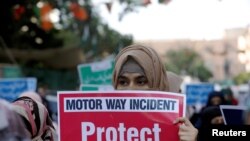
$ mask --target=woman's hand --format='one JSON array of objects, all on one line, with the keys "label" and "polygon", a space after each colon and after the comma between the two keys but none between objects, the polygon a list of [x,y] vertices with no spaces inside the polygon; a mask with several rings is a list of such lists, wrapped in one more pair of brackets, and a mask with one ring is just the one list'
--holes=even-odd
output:
[{"label": "woman's hand", "polygon": [[177,118],[174,122],[174,124],[181,123],[179,126],[179,131],[178,133],[180,141],[196,141],[198,133],[198,131],[187,118],[183,117],[181,117]]}]

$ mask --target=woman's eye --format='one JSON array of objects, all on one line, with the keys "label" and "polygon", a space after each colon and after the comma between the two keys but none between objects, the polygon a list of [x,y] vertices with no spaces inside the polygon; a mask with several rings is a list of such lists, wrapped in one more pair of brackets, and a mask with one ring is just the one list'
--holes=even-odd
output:
[{"label": "woman's eye", "polygon": [[128,81],[127,81],[123,79],[119,80],[118,79],[118,84],[123,86],[127,86],[128,85]]},{"label": "woman's eye", "polygon": [[145,85],[145,82],[143,81],[138,81],[137,84],[140,85]]},{"label": "woman's eye", "polygon": [[140,78],[137,80],[137,84],[140,85],[140,86],[145,85],[148,83],[146,78]]}]

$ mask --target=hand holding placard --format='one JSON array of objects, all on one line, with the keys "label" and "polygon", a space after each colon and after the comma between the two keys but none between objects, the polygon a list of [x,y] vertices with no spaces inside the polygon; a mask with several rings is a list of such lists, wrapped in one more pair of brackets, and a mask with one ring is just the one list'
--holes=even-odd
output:
[{"label": "hand holding placard", "polygon": [[183,117],[181,117],[177,118],[174,122],[174,124],[181,123],[183,123],[179,125],[179,130],[178,134],[180,135],[180,141],[197,141],[195,140],[197,139],[192,137],[197,137],[198,131],[187,118]]}]

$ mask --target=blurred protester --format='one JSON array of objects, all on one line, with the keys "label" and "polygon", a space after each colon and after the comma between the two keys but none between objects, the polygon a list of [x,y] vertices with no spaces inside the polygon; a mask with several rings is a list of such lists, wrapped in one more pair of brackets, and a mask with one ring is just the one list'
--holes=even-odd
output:
[{"label": "blurred protester", "polygon": [[221,111],[220,110],[219,106],[209,106],[211,107],[207,107],[202,111],[201,116],[201,127],[205,127],[216,124],[217,125],[221,124],[224,125],[224,123]]},{"label": "blurred protester", "polygon": [[[38,93],[31,91],[25,91],[27,92],[23,92],[19,97],[25,97],[23,96],[30,97],[32,99],[41,103],[43,102],[42,99]],[[52,111],[49,102],[47,106],[47,108],[45,104],[44,106],[45,106],[47,110],[51,119],[54,119],[52,117],[54,113]],[[46,100],[48,101],[47,98]]]},{"label": "blurred protester", "polygon": [[179,93],[183,92],[181,90],[181,85],[183,81],[183,79],[181,77],[174,73],[169,71],[167,71],[167,76],[169,87],[169,91],[172,92]]},{"label": "blurred protester", "polygon": [[12,105],[6,101],[2,99],[0,99],[0,137],[0,141],[31,141],[29,137],[29,136],[28,132],[24,131],[25,127],[20,116],[12,110]]},{"label": "blurred protester", "polygon": [[220,110],[219,106],[211,106],[204,108],[204,109],[201,113],[201,124],[199,128],[198,126],[199,131],[198,136],[198,141],[204,141],[208,140],[208,136],[212,136],[208,133],[210,133],[209,130],[215,126],[221,126],[225,125],[224,122],[221,111]]},{"label": "blurred protester", "polygon": [[37,90],[37,92],[40,96],[42,100],[42,105],[43,103],[48,110],[48,99],[47,101],[46,96],[48,92],[48,86],[44,84],[45,85],[40,85]]},{"label": "blurred protester", "polygon": [[17,99],[12,103],[14,111],[18,113],[22,118],[23,121],[25,125],[25,129],[29,132],[31,140],[34,141],[56,141],[57,139],[57,135],[54,128],[51,120],[48,114],[46,107],[41,103],[29,97],[24,96]]},{"label": "blurred protester", "polygon": [[223,92],[224,98],[225,100],[228,105],[238,105],[238,100],[234,97],[233,90],[232,92],[231,88],[227,87],[229,88],[226,88],[222,89],[222,94]]},{"label": "blurred protester", "polygon": [[189,107],[187,111],[188,112],[188,116],[191,123],[195,125],[198,120],[200,115],[200,111],[198,110],[197,109],[195,105],[190,105],[192,106],[187,106]]},{"label": "blurred protester", "polygon": [[[149,90],[166,91],[170,91],[170,87],[166,71],[164,66],[158,54],[152,48],[140,45],[133,45],[126,47],[122,50],[119,53],[116,57],[114,70],[113,75],[113,87],[117,90]],[[178,117],[173,123],[183,123],[179,128],[179,132],[178,134],[181,141],[195,141],[196,139],[198,130],[193,126],[187,118],[183,117]],[[178,91],[180,86],[175,86]]]},{"label": "blurred protester", "polygon": [[193,124],[194,122],[195,127],[198,128],[200,127],[202,123],[201,122],[201,115],[205,109],[212,106],[227,105],[226,101],[225,100],[222,92],[220,91],[214,91],[210,93],[208,97],[207,103],[200,111],[200,112],[192,116],[190,120],[192,121]]},{"label": "blurred protester", "polygon": [[42,100],[42,103],[47,109],[50,117],[52,118],[53,113],[48,100],[46,97],[49,93],[48,86],[45,84],[43,84],[39,86],[37,90],[37,92],[40,96]]},{"label": "blurred protester", "polygon": [[207,103],[205,107],[214,106],[222,105],[226,105],[227,104],[222,92],[220,91],[214,91],[210,93],[208,97]]}]

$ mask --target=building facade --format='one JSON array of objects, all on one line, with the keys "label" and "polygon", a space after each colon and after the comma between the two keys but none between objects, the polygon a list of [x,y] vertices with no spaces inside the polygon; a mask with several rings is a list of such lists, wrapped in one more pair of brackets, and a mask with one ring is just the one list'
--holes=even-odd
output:
[{"label": "building facade", "polygon": [[230,79],[242,72],[246,71],[245,68],[244,64],[241,63],[238,58],[239,53],[238,44],[238,38],[246,33],[247,29],[248,28],[237,28],[239,29],[234,29],[226,30],[224,36],[224,38],[216,40],[159,40],[157,41],[155,40],[137,41],[135,42],[143,44],[154,48],[160,55],[165,63],[167,60],[166,53],[170,50],[179,50],[184,48],[188,48],[192,49],[198,53],[203,59],[206,67],[213,73],[213,76],[212,81],[222,81],[226,79]]}]

